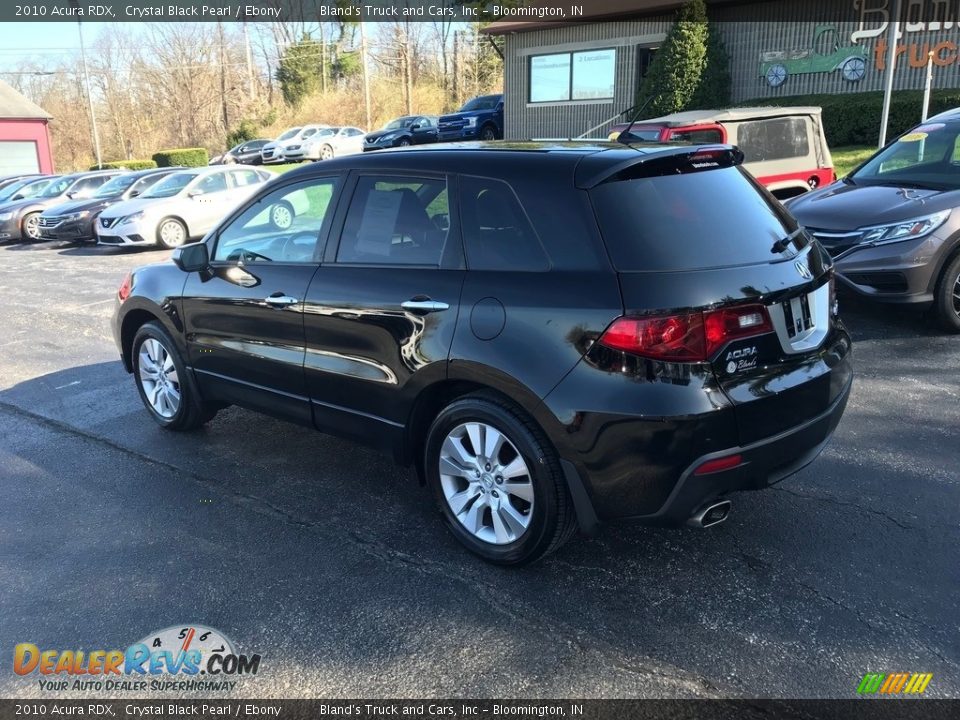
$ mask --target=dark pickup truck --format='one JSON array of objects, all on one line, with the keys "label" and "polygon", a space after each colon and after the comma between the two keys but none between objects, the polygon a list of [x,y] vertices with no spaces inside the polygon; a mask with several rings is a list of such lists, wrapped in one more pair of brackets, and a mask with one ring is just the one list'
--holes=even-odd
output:
[{"label": "dark pickup truck", "polygon": [[438,122],[439,142],[445,142],[463,140],[494,140],[503,138],[503,95],[497,94],[471,98],[457,113],[441,116]]}]

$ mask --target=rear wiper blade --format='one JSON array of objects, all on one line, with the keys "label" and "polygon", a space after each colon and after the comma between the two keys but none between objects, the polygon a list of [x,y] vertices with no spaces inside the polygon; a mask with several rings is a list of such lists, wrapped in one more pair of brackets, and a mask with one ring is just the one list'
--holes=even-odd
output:
[{"label": "rear wiper blade", "polygon": [[774,254],[779,254],[785,251],[797,236],[803,232],[803,227],[799,227],[787,236],[775,242],[770,251]]}]

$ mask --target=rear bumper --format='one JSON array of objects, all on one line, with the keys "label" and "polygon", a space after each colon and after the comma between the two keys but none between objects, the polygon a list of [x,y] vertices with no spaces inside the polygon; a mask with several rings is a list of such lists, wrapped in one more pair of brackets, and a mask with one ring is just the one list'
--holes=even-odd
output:
[{"label": "rear bumper", "polygon": [[[673,526],[682,524],[703,505],[732,492],[763,489],[775,484],[803,469],[821,453],[838,425],[846,406],[852,385],[852,377],[842,392],[826,411],[802,424],[773,436],[748,445],[710,453],[696,459],[683,474],[665,503],[656,513],[629,517],[650,524]],[[707,461],[732,455],[740,455],[743,463],[734,469],[697,475],[695,470]]]}]

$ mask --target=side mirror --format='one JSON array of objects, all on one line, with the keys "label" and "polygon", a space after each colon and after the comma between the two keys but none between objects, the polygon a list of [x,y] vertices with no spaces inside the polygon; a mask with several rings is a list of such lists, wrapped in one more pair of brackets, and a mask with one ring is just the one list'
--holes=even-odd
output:
[{"label": "side mirror", "polygon": [[419,124],[413,124],[409,127],[411,131],[416,131],[421,129],[421,125]]},{"label": "side mirror", "polygon": [[78,194],[77,191],[70,191],[66,193],[66,196],[71,199],[75,198]]},{"label": "side mirror", "polygon": [[134,190],[130,192],[129,196],[130,198],[134,198],[140,195],[141,194],[141,190]]},{"label": "side mirror", "polygon": [[204,242],[198,242],[180,246],[174,249],[172,256],[172,260],[178,268],[185,272],[192,272],[204,270],[209,266],[209,252],[207,246]]},{"label": "side mirror", "polygon": [[18,200],[25,199],[25,196],[19,193],[18,193],[13,196],[10,200],[14,201]]},{"label": "side mirror", "polygon": [[203,195],[204,193],[198,190],[194,190],[188,193],[188,198],[193,199],[194,199]]}]

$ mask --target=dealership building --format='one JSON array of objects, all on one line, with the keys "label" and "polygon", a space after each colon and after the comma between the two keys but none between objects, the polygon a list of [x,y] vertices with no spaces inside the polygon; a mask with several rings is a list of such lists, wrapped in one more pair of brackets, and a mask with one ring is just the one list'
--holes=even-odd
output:
[{"label": "dealership building", "polygon": [[48,127],[48,123],[51,117],[48,113],[25,97],[8,84],[0,80],[0,176],[18,173],[53,173],[53,165]]},{"label": "dealership building", "polygon": [[[677,0],[596,0],[582,3],[583,16],[568,20],[512,18],[491,23],[484,32],[504,37],[505,134],[507,138],[570,137],[600,126],[591,136],[601,136],[615,116],[634,105],[642,78],[682,4]],[[733,103],[816,93],[844,93],[856,102],[856,93],[883,90],[888,48],[888,25],[897,0],[706,0],[711,20],[716,22],[729,56]],[[960,88],[960,0],[900,0],[901,35],[897,42],[893,89],[923,89],[928,53],[933,52],[933,87]]]}]

